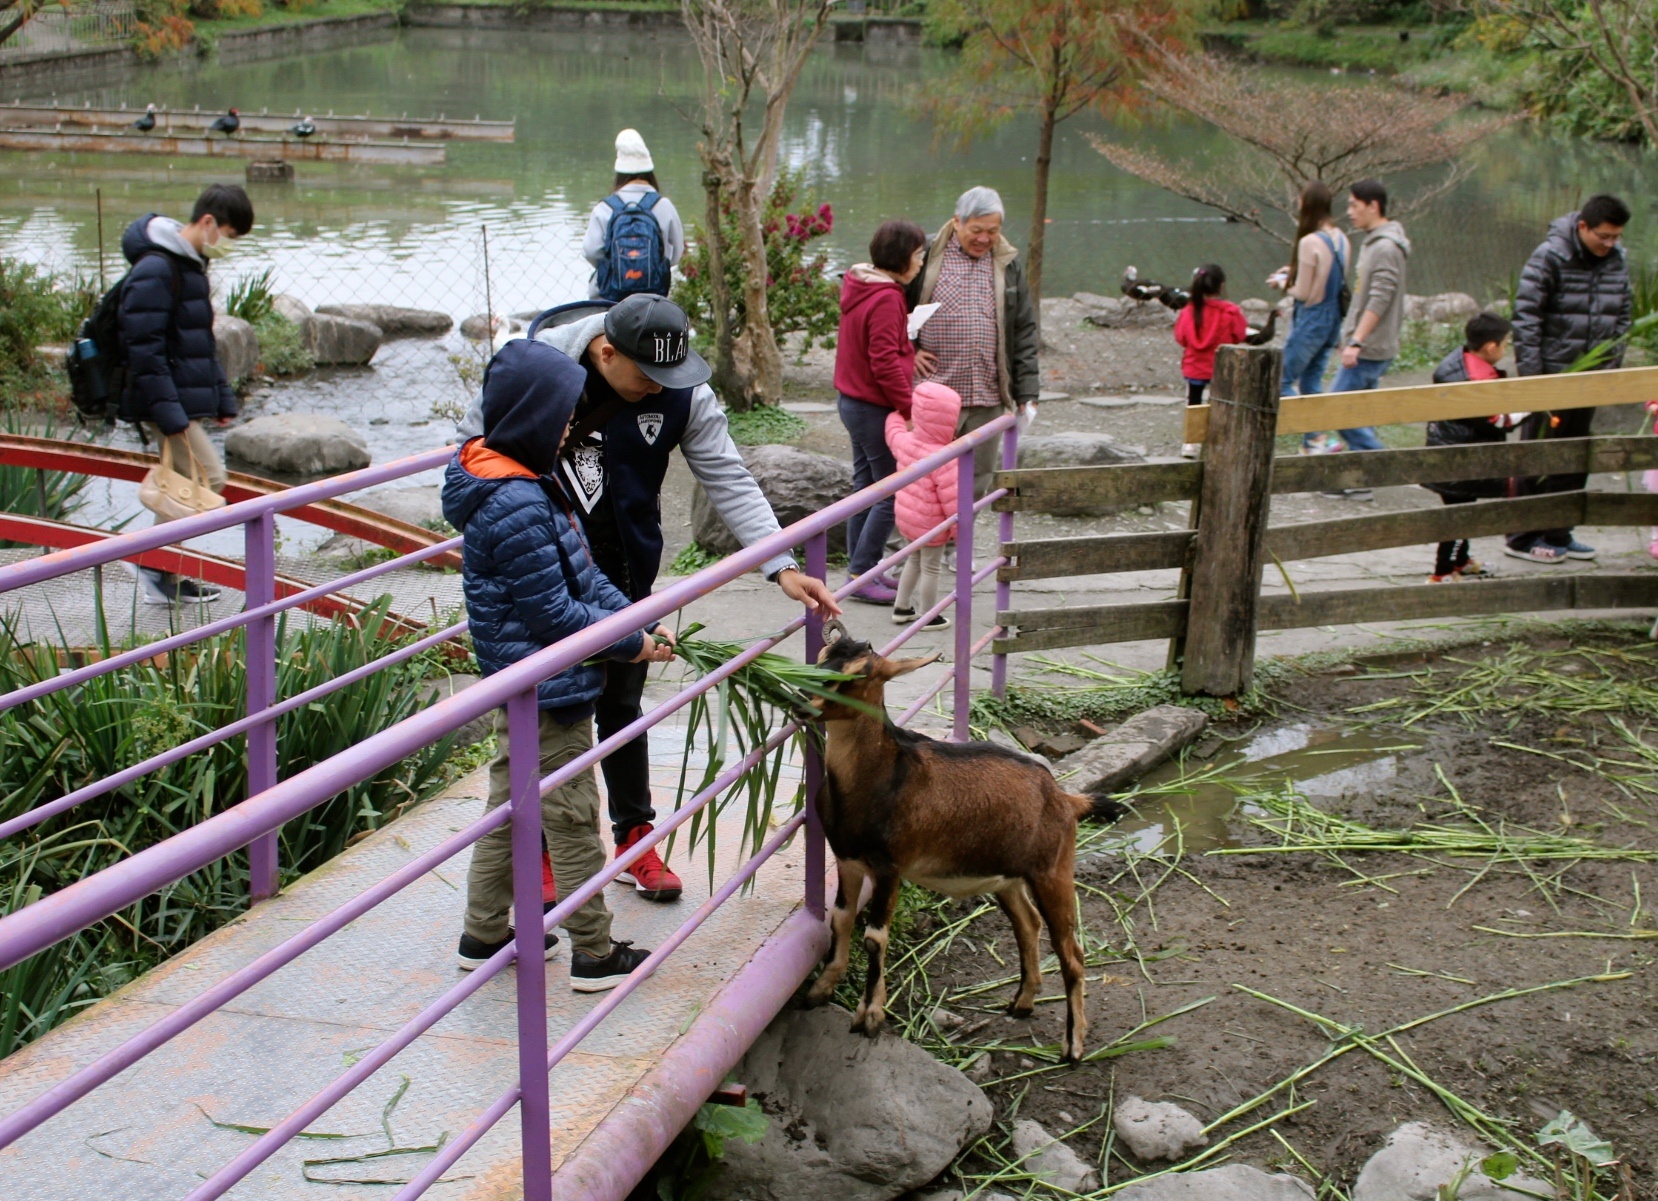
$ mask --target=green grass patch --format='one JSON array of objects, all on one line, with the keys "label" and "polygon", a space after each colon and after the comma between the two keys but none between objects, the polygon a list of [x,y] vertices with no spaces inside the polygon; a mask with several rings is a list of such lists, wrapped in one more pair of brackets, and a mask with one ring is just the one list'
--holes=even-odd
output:
[{"label": "green grass patch", "polygon": [[744,411],[731,411],[727,413],[728,424],[734,441],[741,446],[795,443],[808,431],[808,424],[802,417],[776,406],[766,405]]},{"label": "green grass patch", "polygon": [[[1402,29],[1397,27],[1329,26],[1314,28],[1281,24],[1235,22],[1204,32],[1205,39],[1225,45],[1230,51],[1273,63],[1357,71],[1398,72],[1432,57],[1440,50],[1440,33],[1431,29]],[[1400,33],[1408,34],[1408,40],[1401,40]]]},{"label": "green grass patch", "polygon": [[676,576],[689,576],[718,562],[721,557],[693,542],[680,551],[667,567],[668,574]]},{"label": "green grass patch", "polygon": [[280,377],[298,375],[312,370],[315,365],[314,357],[306,347],[298,325],[274,311],[270,311],[253,325],[260,349],[261,367],[267,374]]}]

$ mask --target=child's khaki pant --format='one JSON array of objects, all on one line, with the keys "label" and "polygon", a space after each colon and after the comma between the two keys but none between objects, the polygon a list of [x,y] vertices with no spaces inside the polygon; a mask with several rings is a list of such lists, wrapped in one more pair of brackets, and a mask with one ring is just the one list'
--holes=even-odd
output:
[{"label": "child's khaki pant", "polygon": [[[607,859],[599,836],[599,796],[594,772],[591,767],[541,799],[542,825],[561,897],[604,868]],[[506,938],[508,931],[508,911],[512,901],[511,821],[489,832],[474,845],[469,873],[465,932],[489,944]],[[593,746],[591,718],[563,726],[543,711],[539,715],[540,774],[543,778]],[[609,954],[612,917],[600,890],[562,923],[575,949],[601,958]],[[510,753],[506,710],[497,710],[493,721],[500,749],[490,768],[490,791],[486,813],[510,800]]]}]

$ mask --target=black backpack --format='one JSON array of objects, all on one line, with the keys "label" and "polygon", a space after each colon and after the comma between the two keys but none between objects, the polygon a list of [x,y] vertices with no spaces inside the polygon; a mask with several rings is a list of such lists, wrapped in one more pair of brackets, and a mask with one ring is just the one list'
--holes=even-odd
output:
[{"label": "black backpack", "polygon": [[[130,269],[101,298],[81,328],[80,335],[70,346],[66,361],[72,400],[81,421],[100,421],[113,426],[128,382],[127,361],[119,330],[119,313],[122,297],[130,276]],[[166,254],[171,270],[172,293],[175,305],[181,289],[181,275],[178,261]],[[169,332],[173,322],[169,316]]]}]

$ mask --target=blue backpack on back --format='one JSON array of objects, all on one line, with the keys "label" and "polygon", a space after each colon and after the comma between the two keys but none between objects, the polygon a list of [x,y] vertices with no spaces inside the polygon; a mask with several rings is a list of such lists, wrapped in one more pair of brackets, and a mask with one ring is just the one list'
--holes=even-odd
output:
[{"label": "blue backpack on back", "polygon": [[661,198],[657,192],[651,191],[637,201],[625,201],[614,193],[605,198],[613,213],[606,233],[605,256],[597,268],[597,280],[600,296],[613,302],[636,293],[651,293],[666,296],[671,288],[671,274],[661,229],[651,210]]}]

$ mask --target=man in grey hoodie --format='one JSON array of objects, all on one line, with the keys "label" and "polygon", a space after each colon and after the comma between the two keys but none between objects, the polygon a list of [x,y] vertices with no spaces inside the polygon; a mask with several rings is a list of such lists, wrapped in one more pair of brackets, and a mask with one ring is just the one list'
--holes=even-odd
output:
[{"label": "man in grey hoodie", "polygon": [[[675,446],[725,523],[743,545],[749,546],[780,530],[777,519],[728,432],[726,419],[708,382],[711,369],[688,344],[689,322],[682,309],[662,296],[640,292],[613,305],[603,300],[562,306],[536,321],[531,333],[585,368],[587,381],[558,457],[558,473],[599,569],[633,602],[650,595],[660,564],[662,545],[660,491]],[[602,760],[617,854],[624,852],[653,828],[647,740],[643,734]],[[601,741],[639,719],[648,664],[611,663],[594,715]],[[840,608],[825,583],[804,575],[786,551],[762,564],[761,572],[790,598],[826,616],[839,614]],[[652,849],[619,876],[650,900],[676,901],[683,886]],[[483,434],[481,398],[459,423],[460,441]]]},{"label": "man in grey hoodie", "polygon": [[[1401,224],[1386,217],[1387,192],[1379,180],[1362,180],[1351,186],[1347,210],[1352,227],[1367,235],[1358,259],[1356,283],[1344,330],[1340,367],[1329,392],[1336,393],[1374,389],[1399,351],[1406,296],[1406,262],[1412,246]],[[1373,427],[1358,427],[1339,431],[1350,450],[1375,450],[1384,448]],[[1371,499],[1369,489],[1346,489],[1341,494],[1354,499]]]}]

